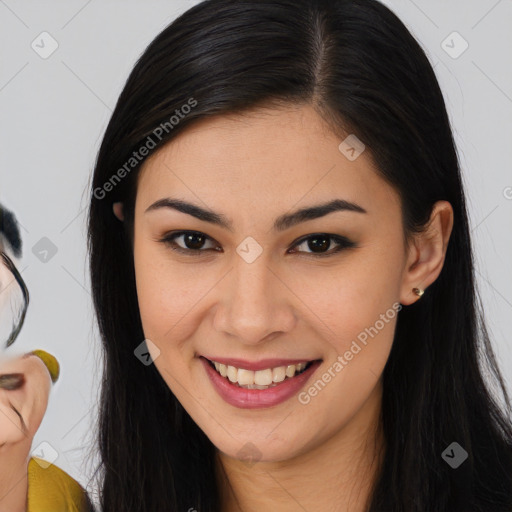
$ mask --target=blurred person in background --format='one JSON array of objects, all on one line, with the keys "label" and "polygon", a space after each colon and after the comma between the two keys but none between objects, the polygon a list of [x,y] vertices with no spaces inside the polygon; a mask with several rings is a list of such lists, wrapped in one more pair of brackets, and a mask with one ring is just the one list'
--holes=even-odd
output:
[{"label": "blurred person in background", "polygon": [[33,439],[45,415],[52,386],[59,378],[60,369],[57,359],[48,352],[38,349],[22,355],[9,354],[8,347],[12,346],[22,328],[29,301],[28,289],[18,270],[19,259],[22,254],[22,244],[18,224],[13,213],[0,204],[0,416],[0,512],[74,512],[93,511],[92,506],[85,491],[71,476],[44,458],[44,447],[32,453]]}]

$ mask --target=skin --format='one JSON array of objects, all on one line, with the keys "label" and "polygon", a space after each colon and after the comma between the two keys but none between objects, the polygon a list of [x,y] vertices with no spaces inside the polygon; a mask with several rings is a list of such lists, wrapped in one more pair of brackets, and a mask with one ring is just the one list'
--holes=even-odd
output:
[{"label": "skin", "polygon": [[[368,150],[351,162],[337,149],[342,139],[333,134],[311,106],[257,109],[245,115],[220,116],[202,120],[148,158],[139,177],[134,220],[134,258],[138,299],[144,334],[161,352],[152,351],[158,371],[186,410],[218,449],[217,465],[223,512],[272,510],[282,512],[306,510],[363,512],[385,446],[378,419],[382,396],[381,376],[392,345],[396,314],[308,404],[301,404],[296,396],[276,406],[260,409],[240,409],[224,402],[211,385],[197,355],[233,357],[257,360],[269,357],[323,359],[312,381],[322,376],[349,349],[353,340],[397,303],[407,306],[420,298],[411,290],[415,287],[425,289],[440,275],[453,222],[452,206],[445,200],[435,204],[428,229],[404,245],[400,200],[395,190],[376,173]],[[275,218],[296,209],[340,198],[362,205],[368,214],[343,211],[305,222],[278,234],[271,230]],[[233,232],[171,209],[144,212],[153,202],[166,197],[180,198],[221,213],[233,221]],[[358,244],[327,257],[317,257],[306,241],[294,247],[297,239],[317,232],[344,236]],[[171,231],[192,230],[207,234],[200,257],[181,255],[159,240]],[[249,235],[260,244],[263,253],[250,264],[238,255],[236,247]],[[240,449],[256,446],[253,461],[244,461]],[[114,213],[123,220],[122,203],[114,205]],[[338,245],[333,241],[323,251],[329,252]],[[174,241],[186,249],[184,236]],[[221,253],[206,249],[221,247]]]},{"label": "skin", "polygon": [[28,486],[27,474],[32,442],[46,411],[52,383],[48,369],[40,358],[29,354],[8,359],[0,358],[0,375],[19,373],[24,375],[25,382],[20,388],[13,390],[0,389],[0,511],[24,512],[26,508],[26,502]]}]

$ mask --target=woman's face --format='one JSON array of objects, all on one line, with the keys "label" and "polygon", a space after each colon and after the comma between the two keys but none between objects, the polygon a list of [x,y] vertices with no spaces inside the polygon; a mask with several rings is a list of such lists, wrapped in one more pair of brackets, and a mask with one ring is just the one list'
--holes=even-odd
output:
[{"label": "woman's face", "polygon": [[[143,330],[158,370],[179,401],[219,450],[234,458],[252,457],[264,461],[286,460],[312,449],[351,425],[370,403],[379,404],[380,380],[392,343],[399,305],[414,301],[410,287],[403,278],[407,260],[398,194],[373,170],[369,154],[349,144],[339,147],[343,140],[332,134],[315,111],[307,106],[293,109],[256,110],[244,116],[221,116],[200,121],[152,156],[140,172],[135,210],[134,251],[137,291]],[[169,197],[215,213],[229,228],[164,205],[147,210],[156,202]],[[336,200],[358,205],[312,218],[292,216],[293,222],[275,222],[300,210]],[[299,375],[280,383],[292,362],[321,361]],[[205,358],[215,361],[237,358],[225,378],[205,363]],[[245,389],[230,381],[235,381],[278,384],[266,389]],[[196,231],[196,236],[178,235],[173,242],[187,254],[173,250],[172,241],[160,241],[178,231]]]}]

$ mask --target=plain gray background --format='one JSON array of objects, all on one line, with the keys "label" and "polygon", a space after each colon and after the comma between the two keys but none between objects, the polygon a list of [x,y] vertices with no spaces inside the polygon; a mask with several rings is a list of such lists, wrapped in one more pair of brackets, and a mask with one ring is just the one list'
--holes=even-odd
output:
[{"label": "plain gray background", "polygon": [[[149,42],[178,15],[197,2],[177,1],[92,0],[40,1],[0,0],[0,42],[1,52],[0,85],[0,202],[15,212],[22,227],[24,254],[20,269],[32,295],[25,327],[15,345],[9,350],[12,355],[40,347],[54,354],[61,362],[61,377],[52,390],[48,410],[32,446],[56,451],[55,463],[87,487],[94,463],[92,443],[99,383],[99,339],[93,316],[86,253],[86,210],[89,198],[88,184],[99,144],[115,102],[132,67]],[[494,345],[509,388],[512,393],[511,315],[512,311],[512,79],[510,51],[512,44],[512,0],[451,1],[397,0],[386,2],[420,42],[432,62],[445,97],[461,161],[466,188],[476,259],[478,281]],[[44,236],[53,243],[55,253],[44,263],[33,250]],[[51,44],[59,44],[53,54],[43,59],[32,44],[41,52],[51,50]]]}]

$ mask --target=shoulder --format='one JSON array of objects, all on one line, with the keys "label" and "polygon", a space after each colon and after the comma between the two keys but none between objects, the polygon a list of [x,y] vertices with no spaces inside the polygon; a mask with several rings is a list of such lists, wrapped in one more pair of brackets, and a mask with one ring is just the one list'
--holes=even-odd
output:
[{"label": "shoulder", "polygon": [[89,500],[85,491],[80,484],[64,471],[58,467],[42,459],[33,456],[29,461],[28,468],[28,481],[27,512],[87,512],[92,511]]}]

